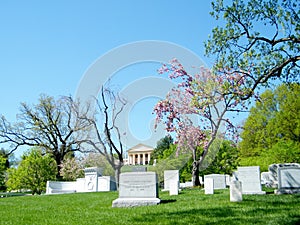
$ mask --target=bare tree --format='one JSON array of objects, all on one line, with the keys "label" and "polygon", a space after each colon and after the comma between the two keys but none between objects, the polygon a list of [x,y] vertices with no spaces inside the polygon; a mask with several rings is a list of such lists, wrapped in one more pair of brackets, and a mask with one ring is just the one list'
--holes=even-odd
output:
[{"label": "bare tree", "polygon": [[[95,100],[97,103],[97,107],[96,111],[93,116],[84,115],[79,118],[91,124],[92,128],[92,137],[89,141],[85,142],[91,147],[93,151],[97,152],[104,156],[115,171],[115,177],[117,185],[119,184],[119,176],[121,172],[121,169],[124,164],[123,157],[124,150],[120,131],[116,124],[116,120],[122,112],[127,102],[124,98],[122,98],[111,91],[102,87],[101,92],[101,100]],[[91,150],[85,150],[88,151],[90,152]]]},{"label": "bare tree", "polygon": [[[79,105],[73,102],[72,98],[68,97],[62,97],[57,100],[51,97],[42,94],[37,105],[30,106],[25,103],[21,103],[20,113],[17,118],[17,122],[12,124],[6,120],[3,115],[0,119],[0,144],[7,144],[10,146],[8,155],[15,151],[22,146],[37,146],[42,148],[46,152],[52,154],[57,163],[58,171],[60,170],[60,165],[67,154],[73,153],[81,150],[81,145],[89,139],[87,135],[91,125],[88,121],[81,120],[74,112],[79,112]],[[87,106],[85,112],[80,111],[81,115],[87,114],[89,110]],[[56,178],[60,178],[59,171]]]}]

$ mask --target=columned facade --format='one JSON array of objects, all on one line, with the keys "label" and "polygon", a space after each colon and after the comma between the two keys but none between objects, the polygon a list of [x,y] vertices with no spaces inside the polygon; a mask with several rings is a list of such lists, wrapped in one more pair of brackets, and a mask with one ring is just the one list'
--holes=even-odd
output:
[{"label": "columned facade", "polygon": [[153,148],[152,147],[141,144],[139,144],[133,147],[128,150],[128,164],[131,165],[148,165],[150,161],[151,153],[153,152]]}]

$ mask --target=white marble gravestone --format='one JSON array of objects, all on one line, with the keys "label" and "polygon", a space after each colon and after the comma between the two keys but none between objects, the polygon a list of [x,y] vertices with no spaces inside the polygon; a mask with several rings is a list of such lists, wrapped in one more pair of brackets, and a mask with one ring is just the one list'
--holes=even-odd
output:
[{"label": "white marble gravestone", "polygon": [[172,195],[178,195],[179,191],[179,186],[177,181],[175,180],[171,180],[169,183],[170,187],[169,185],[169,194]]},{"label": "white marble gravestone", "polygon": [[277,176],[278,174],[278,190],[275,191],[275,193],[280,194],[289,194],[300,193],[300,168],[298,167],[280,167],[279,166]]},{"label": "white marble gravestone", "polygon": [[242,183],[240,181],[234,180],[230,183],[230,201],[233,202],[238,202],[242,201]]},{"label": "white marble gravestone", "polygon": [[205,194],[214,194],[214,179],[212,178],[205,178],[204,181],[204,186]]},{"label": "white marble gravestone", "polygon": [[174,181],[173,185],[176,181],[179,188],[179,170],[165,170],[164,173],[164,190],[162,191],[169,191],[170,189],[170,183]]},{"label": "white marble gravestone", "polygon": [[119,192],[119,198],[113,201],[112,207],[130,207],[139,206],[152,205],[156,205],[160,203],[160,199],[158,197],[158,181],[157,174],[153,172],[130,172],[126,173],[120,173]]},{"label": "white marble gravestone", "polygon": [[101,170],[97,167],[89,167],[84,169],[85,177],[85,190],[88,192],[93,192],[98,191],[98,176],[102,175],[101,174]]},{"label": "white marble gravestone", "polygon": [[238,176],[237,180],[242,182],[242,190],[243,194],[265,194],[261,187],[260,172],[260,167],[258,166],[250,166],[246,167],[238,167]]},{"label": "white marble gravestone", "polygon": [[214,181],[214,187],[215,191],[217,189],[226,189],[226,178],[224,174],[208,174],[210,175],[205,175],[204,178],[204,186],[205,184],[205,179],[212,178]]}]

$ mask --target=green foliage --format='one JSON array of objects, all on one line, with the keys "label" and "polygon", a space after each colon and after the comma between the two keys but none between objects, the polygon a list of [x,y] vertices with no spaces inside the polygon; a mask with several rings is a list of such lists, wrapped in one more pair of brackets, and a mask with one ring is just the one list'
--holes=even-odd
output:
[{"label": "green foliage", "polygon": [[4,190],[6,189],[5,182],[5,172],[7,168],[6,167],[7,158],[4,155],[3,157],[0,153],[0,190]]},{"label": "green foliage", "polygon": [[[164,178],[164,171],[167,170],[179,170],[183,168],[191,157],[189,153],[177,155],[177,146],[173,144],[171,144],[169,148],[164,150],[160,159],[158,159],[156,165],[150,169],[158,174],[159,182],[163,182]],[[181,176],[181,172],[180,175],[180,179],[182,180]]]},{"label": "green foliage", "polygon": [[170,136],[168,135],[158,141],[156,147],[151,155],[150,164],[153,164],[155,158],[156,159],[161,159],[165,158],[167,153],[164,152],[168,149],[169,149],[173,142],[173,138]]},{"label": "green foliage", "polygon": [[266,170],[269,164],[275,163],[292,162],[300,162],[299,158],[300,146],[300,84],[284,84],[277,87],[275,91],[267,90],[261,95],[259,101],[256,102],[255,106],[251,108],[249,116],[244,125],[244,129],[241,135],[242,140],[239,145],[240,165],[261,165],[262,170]]},{"label": "green foliage", "polygon": [[48,154],[43,155],[40,149],[35,148],[23,154],[22,159],[20,164],[17,169],[9,169],[8,174],[8,180],[6,184],[9,190],[30,189],[33,195],[34,193],[40,194],[46,190],[46,182],[49,180],[55,180],[57,172],[57,166],[55,160]]},{"label": "green foliage", "polygon": [[237,149],[232,142],[228,140],[224,140],[221,144],[217,151],[213,160],[211,163],[209,163],[208,167],[201,171],[201,175],[217,173],[215,174],[230,174],[237,168],[238,164],[238,153]]},{"label": "green foliage", "polygon": [[300,38],[300,9],[298,1],[288,0],[263,0],[251,0],[247,1],[235,0],[231,1],[215,0],[212,4],[212,10],[211,15],[217,20],[221,21],[220,25],[214,28],[211,35],[205,45],[207,55],[215,57],[216,61],[214,68],[217,71],[225,69],[238,72],[246,78],[249,89],[253,91],[262,84],[267,84],[270,80],[281,79],[287,81],[299,80],[299,67],[298,63],[300,59],[300,48],[299,44]]},{"label": "green foliage", "polygon": [[[237,149],[231,141],[227,140],[222,140],[216,139],[210,150],[209,154],[206,159],[204,167],[201,167],[200,175],[215,173],[226,174],[230,174],[237,168],[238,164],[238,153]],[[178,169],[180,176],[180,182],[191,181],[192,177],[192,169],[193,159],[189,153],[181,154],[177,155],[177,146],[173,144],[157,146],[165,146],[165,149],[161,148],[155,148],[159,149],[159,153],[157,157],[157,163],[155,167],[150,169],[154,171],[159,174],[159,179],[162,183],[163,179],[163,171],[166,170]],[[158,142],[159,144],[163,143],[167,143],[167,138],[165,137]],[[196,152],[199,156],[203,149],[198,146]]]}]

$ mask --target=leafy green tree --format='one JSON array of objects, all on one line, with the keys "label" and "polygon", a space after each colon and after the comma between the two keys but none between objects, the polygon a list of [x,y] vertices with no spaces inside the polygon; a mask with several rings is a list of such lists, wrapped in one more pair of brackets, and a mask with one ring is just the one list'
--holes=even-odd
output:
[{"label": "leafy green tree", "polygon": [[257,88],[261,85],[267,84],[270,80],[279,79],[287,81],[299,80],[300,40],[300,5],[298,1],[290,0],[250,0],[246,1],[240,0],[227,1],[219,0],[215,0],[212,4],[212,10],[211,15],[217,20],[221,20],[221,25],[216,27],[212,30],[212,34],[205,44],[206,50],[206,54],[215,58],[214,70],[226,73],[238,73],[246,80],[249,90],[248,94],[243,97],[245,99],[249,98]]},{"label": "leafy green tree", "polygon": [[7,159],[5,157],[0,154],[0,190],[4,190],[6,189],[5,182],[5,172],[7,168],[6,169],[6,165]]},{"label": "leafy green tree", "polygon": [[216,173],[217,174],[230,174],[237,168],[238,164],[238,153],[237,148],[232,141],[227,140],[223,140],[220,146],[220,147],[210,163],[209,163],[208,167],[201,171],[200,175]]},{"label": "leafy green tree", "polygon": [[155,158],[156,160],[164,158],[164,153],[167,149],[171,148],[170,147],[173,143],[173,138],[169,135],[166,136],[158,141],[156,147],[151,155],[150,164],[153,164]]},{"label": "leafy green tree", "polygon": [[9,172],[9,176],[7,184],[9,190],[30,189],[33,194],[40,194],[46,190],[46,182],[49,180],[55,180],[57,172],[57,166],[55,161],[49,153],[44,155],[40,149],[35,148],[23,154],[22,159],[20,164],[17,169],[11,169]]},{"label": "leafy green tree", "polygon": [[284,162],[299,162],[300,148],[300,85],[296,83],[286,84],[278,86],[275,91],[267,90],[261,95],[255,106],[251,108],[249,116],[245,122],[243,131],[241,135],[242,140],[239,145],[239,156],[241,161],[241,165],[260,165],[262,170],[266,170],[269,164]]},{"label": "leafy green tree", "polygon": [[6,184],[5,186],[6,179],[6,175],[7,171],[10,166],[10,165],[14,163],[13,156],[12,154],[8,154],[6,150],[2,148],[1,150],[0,148],[0,190],[6,191]]}]

